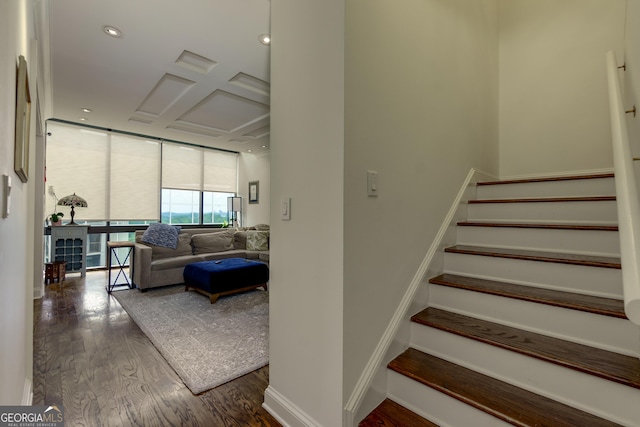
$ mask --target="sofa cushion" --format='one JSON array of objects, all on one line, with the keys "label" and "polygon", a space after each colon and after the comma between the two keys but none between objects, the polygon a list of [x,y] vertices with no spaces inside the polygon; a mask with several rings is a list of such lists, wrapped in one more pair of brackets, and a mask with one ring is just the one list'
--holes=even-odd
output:
[{"label": "sofa cushion", "polygon": [[248,230],[247,232],[246,249],[250,251],[263,251],[269,249],[269,231]]},{"label": "sofa cushion", "polygon": [[190,242],[191,238],[189,234],[185,233],[179,233],[176,248],[174,249],[164,247],[160,246],[152,246],[152,260],[176,257],[177,256],[192,255],[192,250]]},{"label": "sofa cushion", "polygon": [[194,255],[185,255],[171,258],[165,258],[153,261],[151,264],[151,270],[154,271],[166,270],[178,268],[182,268],[191,263],[203,261],[205,257]]},{"label": "sofa cushion", "polygon": [[245,257],[248,259],[252,260],[256,260],[260,259],[260,254],[265,253],[269,253],[265,251],[253,251],[247,250],[245,253]]},{"label": "sofa cushion", "polygon": [[176,249],[178,242],[178,235],[180,230],[180,226],[174,226],[162,223],[154,223],[149,225],[142,235],[141,242],[151,245],[169,248],[172,249]]},{"label": "sofa cushion", "polygon": [[202,234],[194,234],[191,239],[191,243],[193,247],[193,253],[197,255],[200,254],[220,252],[234,249],[233,236],[236,230],[226,230],[218,232]]},{"label": "sofa cushion", "polygon": [[202,259],[207,261],[212,260],[216,260],[230,258],[247,258],[245,250],[232,250],[228,251],[211,253],[201,255]]},{"label": "sofa cushion", "polygon": [[246,245],[247,233],[246,231],[236,231],[233,236],[233,243],[234,249],[246,249]]}]

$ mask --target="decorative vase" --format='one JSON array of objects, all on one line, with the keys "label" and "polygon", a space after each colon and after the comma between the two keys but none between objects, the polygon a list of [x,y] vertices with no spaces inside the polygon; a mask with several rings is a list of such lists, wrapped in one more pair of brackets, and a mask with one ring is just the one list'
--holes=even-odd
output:
[{"label": "decorative vase", "polygon": [[55,222],[51,222],[51,225],[54,226],[60,226],[62,225],[62,221],[60,218],[59,220]]}]

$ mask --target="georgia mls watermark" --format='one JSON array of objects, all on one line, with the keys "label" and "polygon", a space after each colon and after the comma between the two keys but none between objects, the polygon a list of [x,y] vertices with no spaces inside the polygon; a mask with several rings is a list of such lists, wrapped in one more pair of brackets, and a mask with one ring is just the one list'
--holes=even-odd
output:
[{"label": "georgia mls watermark", "polygon": [[64,420],[63,407],[60,405],[52,405],[50,406],[0,406],[0,427],[64,427]]}]

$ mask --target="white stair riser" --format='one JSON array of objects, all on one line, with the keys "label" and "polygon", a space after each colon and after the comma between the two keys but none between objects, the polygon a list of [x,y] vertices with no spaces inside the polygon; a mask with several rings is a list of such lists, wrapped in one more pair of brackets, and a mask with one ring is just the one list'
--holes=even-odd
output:
[{"label": "white stair riser", "polygon": [[564,264],[492,257],[451,253],[445,253],[444,262],[444,269],[446,273],[457,274],[540,287],[618,299],[623,299],[621,270],[617,269],[570,265]]},{"label": "white stair riser", "polygon": [[533,392],[582,410],[619,423],[623,425],[636,425],[640,419],[640,390],[547,362],[432,328],[415,324],[411,334],[417,342],[429,344],[427,346],[411,345],[415,348]]},{"label": "white stair riser", "polygon": [[499,221],[522,222],[555,223],[562,223],[603,225],[612,225],[617,223],[617,209],[615,201],[576,201],[572,202],[537,202],[515,203],[478,203],[468,204],[468,221]]},{"label": "white stair riser", "polygon": [[391,399],[442,427],[464,427],[468,426],[479,427],[512,427],[512,425],[503,421],[432,388],[424,385],[394,371],[388,370],[388,394]]},{"label": "white stair riser", "polygon": [[613,231],[591,230],[538,229],[502,227],[489,227],[461,226],[457,229],[457,245],[468,245],[504,247],[523,249],[553,251],[557,252],[619,257],[620,253],[618,232]]},{"label": "white stair riser", "polygon": [[540,197],[568,197],[591,196],[600,196],[615,195],[615,184],[613,178],[600,178],[596,179],[591,179],[564,181],[526,183],[491,185],[483,185],[477,186],[477,199],[498,198],[517,198]]},{"label": "white stair riser", "polygon": [[628,320],[616,318],[574,310],[464,290],[440,285],[430,284],[431,307],[437,308],[492,322],[506,325],[557,338],[636,357],[640,354],[640,336],[638,328]]}]

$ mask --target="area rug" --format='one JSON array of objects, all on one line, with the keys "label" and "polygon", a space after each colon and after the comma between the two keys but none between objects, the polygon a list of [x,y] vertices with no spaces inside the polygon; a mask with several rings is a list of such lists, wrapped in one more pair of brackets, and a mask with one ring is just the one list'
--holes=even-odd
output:
[{"label": "area rug", "polygon": [[180,285],[149,290],[143,293],[136,289],[112,292],[114,296],[163,356],[193,394],[201,393],[264,366],[268,363],[268,292],[259,290],[222,297],[212,305],[207,297],[194,291],[184,292],[184,285]]}]

